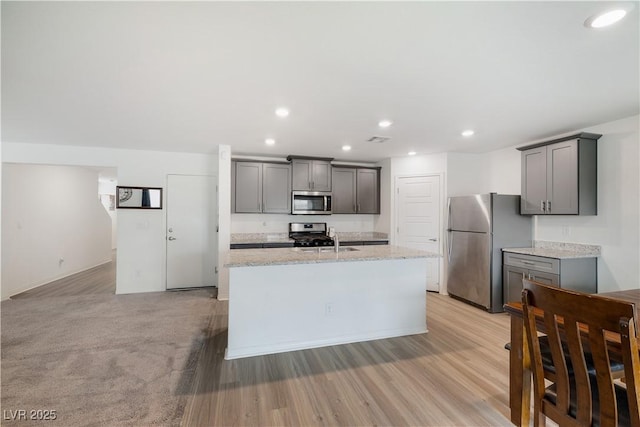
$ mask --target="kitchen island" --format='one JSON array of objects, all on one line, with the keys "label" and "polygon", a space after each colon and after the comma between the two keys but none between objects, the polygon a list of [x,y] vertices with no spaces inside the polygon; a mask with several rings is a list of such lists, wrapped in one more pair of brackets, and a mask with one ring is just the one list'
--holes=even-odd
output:
[{"label": "kitchen island", "polygon": [[230,359],[421,333],[427,332],[426,317],[426,298],[427,258],[440,256],[433,253],[400,247],[383,245],[352,248],[343,247],[337,254],[332,248],[288,248],[231,250],[225,267],[229,268],[229,312],[228,345],[225,358]]}]

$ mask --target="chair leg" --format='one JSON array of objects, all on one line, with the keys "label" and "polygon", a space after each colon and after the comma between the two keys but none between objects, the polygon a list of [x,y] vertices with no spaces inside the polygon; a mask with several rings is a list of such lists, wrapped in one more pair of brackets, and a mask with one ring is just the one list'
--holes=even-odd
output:
[{"label": "chair leg", "polygon": [[545,427],[546,425],[546,417],[542,412],[540,407],[534,402],[534,415],[533,426],[536,427]]}]

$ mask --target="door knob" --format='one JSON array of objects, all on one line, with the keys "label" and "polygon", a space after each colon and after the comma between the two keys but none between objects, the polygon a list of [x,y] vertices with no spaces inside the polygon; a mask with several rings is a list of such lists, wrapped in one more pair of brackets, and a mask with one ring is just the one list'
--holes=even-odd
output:
[{"label": "door knob", "polygon": [[169,235],[168,240],[172,241],[177,239],[176,238],[171,236],[170,237]]}]

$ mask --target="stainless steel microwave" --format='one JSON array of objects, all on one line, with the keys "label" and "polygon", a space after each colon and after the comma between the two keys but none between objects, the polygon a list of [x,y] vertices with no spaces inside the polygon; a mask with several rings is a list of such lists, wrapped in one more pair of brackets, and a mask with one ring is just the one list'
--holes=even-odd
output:
[{"label": "stainless steel microwave", "polygon": [[331,214],[332,206],[332,197],[331,192],[298,191],[297,191],[292,192],[291,214],[298,214],[315,215],[320,214]]}]

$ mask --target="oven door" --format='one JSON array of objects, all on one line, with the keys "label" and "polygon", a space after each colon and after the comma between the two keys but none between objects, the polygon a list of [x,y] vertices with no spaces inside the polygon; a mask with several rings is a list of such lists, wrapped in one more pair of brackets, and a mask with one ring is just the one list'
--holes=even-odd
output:
[{"label": "oven door", "polygon": [[331,193],[323,192],[293,191],[292,194],[292,214],[331,214]]}]

